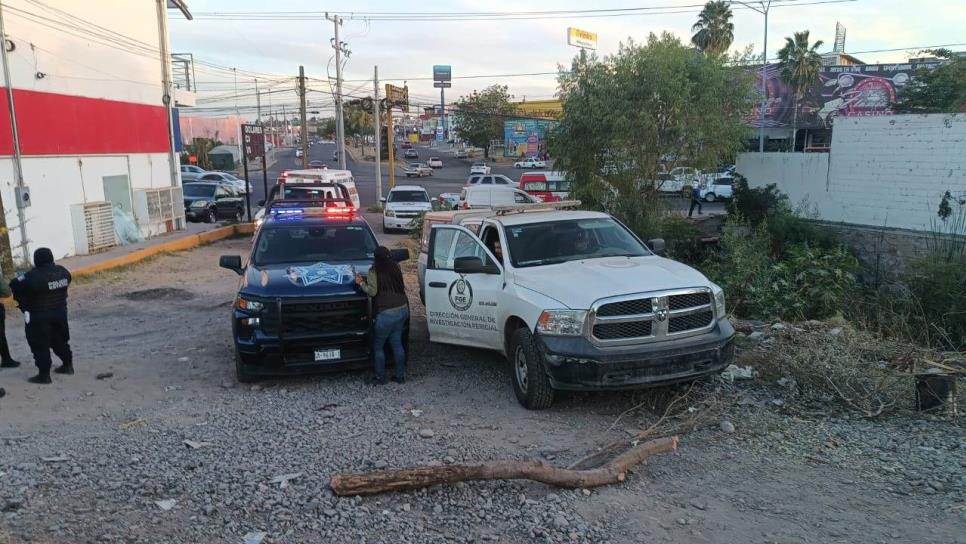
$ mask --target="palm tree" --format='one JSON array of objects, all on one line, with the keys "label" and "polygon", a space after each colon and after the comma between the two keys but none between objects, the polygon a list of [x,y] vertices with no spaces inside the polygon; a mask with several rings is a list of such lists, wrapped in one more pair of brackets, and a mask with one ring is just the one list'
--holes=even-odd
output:
[{"label": "palm tree", "polygon": [[712,1],[706,3],[699,15],[698,20],[692,27],[694,34],[691,40],[696,47],[707,53],[715,55],[723,53],[728,50],[734,38],[734,26],[730,21],[733,15],[728,1],[724,0]]},{"label": "palm tree", "polygon": [[786,42],[783,48],[778,51],[780,78],[791,87],[795,98],[793,117],[792,151],[795,150],[797,131],[797,118],[799,107],[799,103],[806,90],[816,82],[822,67],[822,59],[817,50],[823,43],[821,39],[809,45],[809,30],[795,32],[793,38],[786,37]]}]

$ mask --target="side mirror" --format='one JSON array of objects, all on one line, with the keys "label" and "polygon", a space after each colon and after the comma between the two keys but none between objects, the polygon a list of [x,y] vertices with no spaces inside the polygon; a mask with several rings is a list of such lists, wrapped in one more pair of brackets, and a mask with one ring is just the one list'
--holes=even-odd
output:
[{"label": "side mirror", "polygon": [[409,250],[404,248],[394,249],[390,250],[390,254],[392,259],[397,262],[403,262],[409,260],[410,256],[409,254]]},{"label": "side mirror", "polygon": [[380,202],[385,203],[386,201],[386,197],[381,197],[380,200]]},{"label": "side mirror", "polygon": [[233,271],[240,275],[244,272],[241,263],[241,257],[237,255],[224,255],[220,257],[219,266]]},{"label": "side mirror", "polygon": [[266,202],[264,199],[262,200],[260,200],[255,204],[260,207],[264,207]]},{"label": "side mirror", "polygon": [[465,257],[457,257],[454,262],[454,271],[461,274],[499,274],[499,268],[493,264],[485,265],[482,259],[478,257],[467,256]]},{"label": "side mirror", "polygon": [[660,238],[648,240],[648,245],[653,252],[658,255],[663,256],[666,250],[666,244],[665,240]]}]

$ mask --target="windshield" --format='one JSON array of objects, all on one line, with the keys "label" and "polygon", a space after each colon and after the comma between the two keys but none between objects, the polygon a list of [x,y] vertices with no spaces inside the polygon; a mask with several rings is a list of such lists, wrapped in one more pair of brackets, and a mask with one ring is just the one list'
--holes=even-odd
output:
[{"label": "windshield", "polygon": [[618,256],[636,257],[650,255],[649,251],[622,225],[610,218],[587,219],[530,224],[506,227],[505,232],[508,242],[511,261],[517,268],[554,264],[577,260]]},{"label": "windshield", "polygon": [[204,184],[189,184],[183,184],[183,194],[187,197],[209,197],[213,196],[216,186]]},{"label": "windshield", "polygon": [[262,230],[255,245],[253,257],[254,263],[258,266],[289,263],[361,260],[372,259],[377,243],[369,230],[361,226],[351,225],[332,225],[334,226],[276,227]]},{"label": "windshield", "polygon": [[389,193],[388,202],[429,202],[428,194],[422,191],[412,190],[401,190],[395,191],[395,190]]}]

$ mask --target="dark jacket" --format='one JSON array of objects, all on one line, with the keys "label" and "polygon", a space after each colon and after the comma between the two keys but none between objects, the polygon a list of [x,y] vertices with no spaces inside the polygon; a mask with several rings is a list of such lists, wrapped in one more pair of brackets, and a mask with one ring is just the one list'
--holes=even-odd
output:
[{"label": "dark jacket", "polygon": [[11,280],[10,285],[14,297],[22,311],[29,312],[31,320],[54,319],[66,318],[67,312],[67,297],[68,287],[72,279],[71,275],[67,269],[54,263],[49,249],[41,248],[36,251],[34,255],[35,267],[25,274],[22,279],[18,278]]}]

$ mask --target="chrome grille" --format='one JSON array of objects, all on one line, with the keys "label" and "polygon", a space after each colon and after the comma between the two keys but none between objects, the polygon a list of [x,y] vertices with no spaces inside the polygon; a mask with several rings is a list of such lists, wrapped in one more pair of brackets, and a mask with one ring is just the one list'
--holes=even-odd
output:
[{"label": "chrome grille", "polygon": [[618,345],[657,341],[671,337],[687,336],[704,332],[714,326],[714,311],[710,289],[695,288],[652,293],[612,297],[600,300],[592,306],[590,320],[592,340],[602,345]]}]

